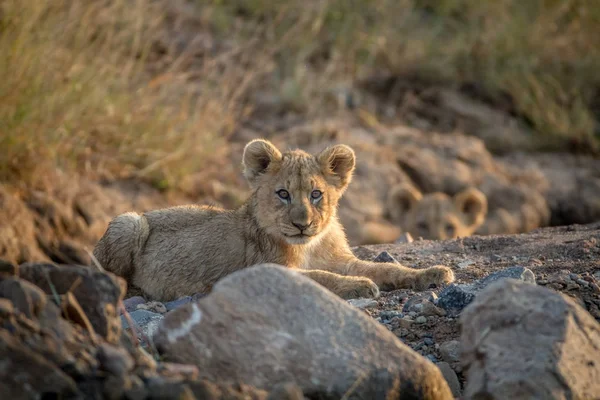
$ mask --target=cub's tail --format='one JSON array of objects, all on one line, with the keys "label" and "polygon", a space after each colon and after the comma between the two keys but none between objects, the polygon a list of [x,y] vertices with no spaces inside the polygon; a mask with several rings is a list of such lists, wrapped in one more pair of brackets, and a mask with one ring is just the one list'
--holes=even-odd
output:
[{"label": "cub's tail", "polygon": [[124,278],[129,282],[133,276],[135,265],[135,259],[137,255],[142,249],[149,235],[149,226],[146,217],[132,212],[119,215],[110,222],[106,231],[95,247],[93,254],[103,268],[111,272]]}]

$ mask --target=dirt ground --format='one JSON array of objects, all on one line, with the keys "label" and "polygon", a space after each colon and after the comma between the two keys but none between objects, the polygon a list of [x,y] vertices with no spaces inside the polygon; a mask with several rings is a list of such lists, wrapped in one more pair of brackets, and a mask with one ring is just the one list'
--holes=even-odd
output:
[{"label": "dirt ground", "polygon": [[[573,298],[586,309],[600,322],[600,224],[578,225],[539,229],[526,234],[510,235],[475,236],[445,241],[415,241],[411,243],[353,247],[356,256],[363,259],[373,259],[384,250],[405,266],[421,268],[442,264],[452,267],[455,272],[458,284],[470,284],[492,273],[514,266],[528,267],[535,275],[537,283],[563,293]],[[460,380],[464,382],[461,365],[451,360],[445,360],[439,345],[459,339],[461,331],[459,318],[447,316],[428,316],[426,323],[403,323],[399,320],[382,321],[404,342],[423,355],[435,361],[448,361],[457,373]],[[367,313],[381,322],[386,314],[404,314],[403,305],[416,294],[408,289],[382,293],[375,307],[366,309]],[[432,289],[432,293],[439,294],[441,289]]]}]

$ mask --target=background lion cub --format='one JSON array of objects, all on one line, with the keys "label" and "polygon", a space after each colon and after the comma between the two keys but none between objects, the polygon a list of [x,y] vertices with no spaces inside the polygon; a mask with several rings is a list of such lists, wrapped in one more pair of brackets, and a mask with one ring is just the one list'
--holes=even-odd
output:
[{"label": "background lion cub", "polygon": [[199,292],[207,292],[217,280],[237,270],[259,263],[276,263],[297,269],[343,298],[379,296],[379,289],[414,288],[418,290],[426,289],[432,284],[440,285],[454,281],[453,271],[447,267],[437,266],[422,270],[411,269],[393,263],[375,263],[357,259],[351,251],[337,216],[337,203],[350,182],[355,165],[355,154],[350,147],[343,145],[331,146],[314,156],[298,150],[281,153],[274,145],[265,140],[253,140],[245,146],[243,157],[244,174],[254,191],[246,203],[236,210],[226,210],[194,205],[155,210],[144,214],[128,213],[117,216],[110,223],[107,230],[96,246],[93,254],[106,269],[126,278],[130,284],[139,288],[149,297],[164,301]]}]

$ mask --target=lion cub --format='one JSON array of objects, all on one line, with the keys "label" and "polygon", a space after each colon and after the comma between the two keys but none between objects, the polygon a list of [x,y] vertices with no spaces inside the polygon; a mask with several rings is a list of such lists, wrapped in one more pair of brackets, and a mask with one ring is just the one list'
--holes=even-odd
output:
[{"label": "lion cub", "polygon": [[486,196],[480,191],[474,187],[466,188],[452,197],[442,192],[431,193],[424,195],[411,184],[401,184],[391,189],[387,202],[387,211],[388,217],[405,231],[416,237],[434,240],[443,240],[469,236],[473,234],[485,221],[488,210],[488,204]]},{"label": "lion cub", "polygon": [[219,279],[240,269],[261,263],[276,263],[296,269],[343,298],[378,297],[380,288],[387,290],[401,288],[427,289],[432,284],[439,285],[453,282],[453,271],[444,265],[418,270],[391,263],[376,263],[357,259],[352,253],[337,215],[337,203],[350,182],[355,165],[355,154],[350,147],[343,145],[329,147],[314,156],[299,150],[281,152],[267,140],[253,140],[246,145],[243,155],[243,172],[253,191],[246,203],[234,211],[193,205],[156,210],[142,214],[128,213],[120,215],[113,219],[94,250],[94,255],[106,269],[122,277],[153,299],[165,301],[199,292],[208,292]]}]

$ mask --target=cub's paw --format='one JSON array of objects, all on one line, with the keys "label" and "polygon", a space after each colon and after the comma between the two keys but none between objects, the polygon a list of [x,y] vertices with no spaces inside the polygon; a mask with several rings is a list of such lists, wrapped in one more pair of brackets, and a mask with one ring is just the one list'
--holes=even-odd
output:
[{"label": "cub's paw", "polygon": [[448,284],[454,282],[455,278],[453,271],[449,268],[445,266],[434,266],[421,271],[418,275],[416,281],[415,289],[420,290],[425,290],[433,286],[437,287]]},{"label": "cub's paw", "polygon": [[379,288],[372,280],[365,278],[351,278],[349,277],[343,280],[345,281],[340,283],[337,293],[340,297],[344,299],[367,298],[378,298],[380,293]]}]

